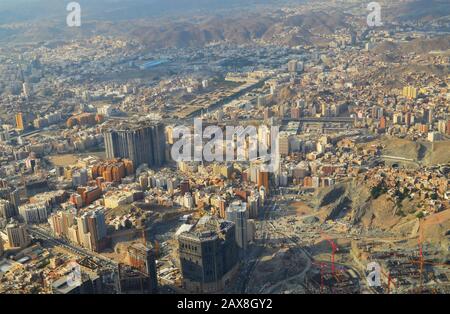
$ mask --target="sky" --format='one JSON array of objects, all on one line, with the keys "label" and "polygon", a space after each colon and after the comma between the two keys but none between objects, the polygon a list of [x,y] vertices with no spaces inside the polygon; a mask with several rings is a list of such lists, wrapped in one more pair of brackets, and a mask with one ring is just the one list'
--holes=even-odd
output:
[{"label": "sky", "polygon": [[[225,9],[240,7],[245,7],[250,8],[256,4],[273,4],[291,1],[301,2],[303,0],[77,0],[80,4],[84,16],[88,18],[114,20],[140,18],[155,16],[159,16],[165,14],[186,14],[202,10],[215,11]],[[66,6],[71,1],[67,0],[0,0],[0,24],[29,21],[43,19],[63,18],[67,15]]]}]

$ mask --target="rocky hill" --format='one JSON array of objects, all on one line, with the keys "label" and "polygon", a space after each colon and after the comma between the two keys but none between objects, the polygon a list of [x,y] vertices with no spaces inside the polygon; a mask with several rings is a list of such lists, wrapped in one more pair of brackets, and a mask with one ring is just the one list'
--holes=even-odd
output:
[{"label": "rocky hill", "polygon": [[[328,188],[321,189],[317,192],[315,205],[317,212],[317,216],[321,217],[325,220],[332,220],[341,219],[348,220],[352,225],[361,227],[365,230],[375,228],[393,233],[400,238],[409,239],[419,237],[420,227],[420,222],[417,216],[417,203],[406,198],[399,204],[393,201],[388,194],[383,192],[379,195],[375,195],[371,189],[361,180],[355,178]],[[447,236],[450,230],[450,210],[443,211],[443,212],[431,215],[424,219],[422,223],[425,237],[428,241],[441,244],[447,241]]]}]

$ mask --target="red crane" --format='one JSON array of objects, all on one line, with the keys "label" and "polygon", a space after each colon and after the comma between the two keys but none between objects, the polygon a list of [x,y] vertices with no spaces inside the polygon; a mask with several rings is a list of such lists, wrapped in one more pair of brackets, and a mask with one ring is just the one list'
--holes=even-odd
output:
[{"label": "red crane", "polygon": [[325,263],[321,262],[313,262],[313,264],[319,266],[320,268],[320,293],[323,293],[324,289],[324,271]]},{"label": "red crane", "polygon": [[322,231],[321,234],[323,238],[329,242],[332,248],[332,254],[331,259],[332,267],[331,265],[332,275],[335,276],[335,252],[337,252],[339,250],[337,246],[333,240],[327,235]]},{"label": "red crane", "polygon": [[419,291],[422,292],[423,288],[423,283],[424,279],[423,277],[424,263],[425,265],[423,253],[424,229],[424,224],[427,223],[431,226],[442,223],[442,221],[438,218],[440,218],[439,214],[436,214],[428,218],[420,219],[419,222],[419,234],[418,238],[419,254],[419,262],[418,260],[420,275],[420,284]]},{"label": "red crane", "polygon": [[393,279],[390,272],[387,275],[381,268],[381,273],[385,276],[386,276],[388,280],[387,287],[387,294],[390,294],[390,291],[391,285],[395,287],[393,288],[396,288],[396,286],[394,282],[393,283]]}]

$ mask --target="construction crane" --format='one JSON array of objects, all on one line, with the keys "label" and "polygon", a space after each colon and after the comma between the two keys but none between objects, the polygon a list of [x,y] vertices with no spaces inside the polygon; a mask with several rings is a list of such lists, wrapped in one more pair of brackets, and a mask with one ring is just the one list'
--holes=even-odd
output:
[{"label": "construction crane", "polygon": [[333,240],[327,235],[322,231],[321,230],[321,235],[325,240],[329,242],[332,248],[331,264],[332,275],[335,276],[335,253],[339,250],[337,246]]},{"label": "construction crane", "polygon": [[423,286],[423,270],[424,266],[423,247],[422,245],[423,241],[423,229],[420,221],[419,223],[420,233],[418,238],[419,254],[420,275],[420,290],[418,291],[422,292]]},{"label": "construction crane", "polygon": [[320,267],[320,293],[323,293],[324,289],[324,271],[325,263],[323,262],[313,262],[313,264]]},{"label": "construction crane", "polygon": [[[430,226],[442,223],[440,219],[439,213],[434,215],[427,219],[425,218],[419,220],[419,235],[418,240],[419,254],[419,258],[418,262],[412,262],[419,264],[420,279],[420,283],[419,290],[421,293],[423,289],[423,276],[424,264],[430,264],[432,263],[425,263],[424,260],[423,252],[424,230],[424,223],[428,222]],[[442,264],[431,264],[433,265],[440,265]]]},{"label": "construction crane", "polygon": [[390,294],[391,288],[390,290],[391,286],[391,285],[395,287],[396,287],[395,282],[394,284],[393,279],[390,272],[387,274],[381,269],[380,269],[382,274],[386,277],[387,277],[388,281],[387,286],[387,294]]}]

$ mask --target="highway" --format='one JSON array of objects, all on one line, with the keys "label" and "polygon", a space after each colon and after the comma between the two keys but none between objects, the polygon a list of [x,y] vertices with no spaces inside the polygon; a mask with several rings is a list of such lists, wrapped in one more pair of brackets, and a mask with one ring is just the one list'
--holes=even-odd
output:
[{"label": "highway", "polygon": [[302,117],[298,119],[286,118],[283,119],[283,122],[288,122],[292,121],[304,123],[304,122],[313,123],[353,123],[355,120],[355,118],[349,117]]},{"label": "highway", "polygon": [[48,242],[56,246],[59,246],[79,256],[92,258],[94,261],[99,263],[105,266],[117,267],[118,263],[99,254],[92,252],[80,247],[74,245],[63,239],[57,238],[52,235],[43,229],[35,226],[29,226],[28,229],[31,235],[32,235],[36,238],[38,238]]}]

